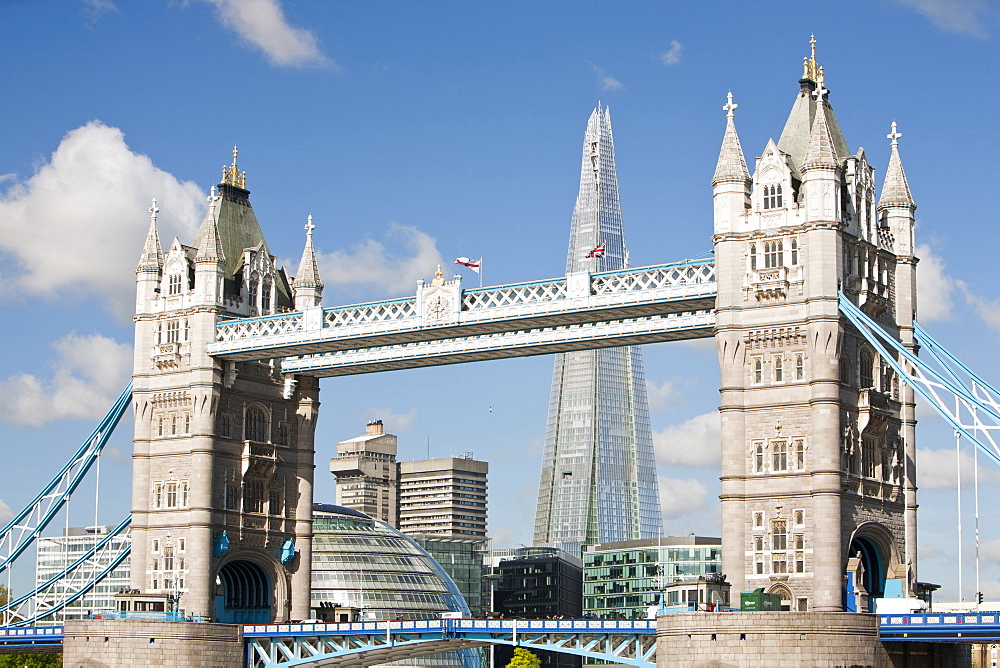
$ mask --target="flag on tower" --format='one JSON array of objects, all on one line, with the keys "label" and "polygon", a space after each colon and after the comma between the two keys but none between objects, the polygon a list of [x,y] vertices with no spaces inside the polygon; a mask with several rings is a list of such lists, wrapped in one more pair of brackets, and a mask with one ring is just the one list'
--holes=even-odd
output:
[{"label": "flag on tower", "polygon": [[603,258],[605,255],[605,244],[601,242],[601,244],[592,249],[589,253],[586,254],[585,258]]},{"label": "flag on tower", "polygon": [[477,273],[481,272],[480,271],[482,262],[482,257],[478,260],[473,260],[467,257],[458,257],[455,261],[456,264],[459,264],[471,269]]}]

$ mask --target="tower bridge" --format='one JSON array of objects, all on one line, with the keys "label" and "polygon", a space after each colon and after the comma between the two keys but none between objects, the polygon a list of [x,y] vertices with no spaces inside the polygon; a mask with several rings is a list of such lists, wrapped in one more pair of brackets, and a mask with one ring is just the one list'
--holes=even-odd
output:
[{"label": "tower bridge", "polygon": [[[814,52],[805,64],[791,112],[777,141],[769,140],[750,175],[737,133],[732,95],[725,106],[726,124],[712,185],[714,258],[607,271],[600,262],[560,278],[472,289],[439,273],[410,297],[324,309],[310,216],[302,258],[294,278],[276,265],[249,201],[246,174],[238,169],[236,150],[191,246],[174,239],[165,252],[160,245],[155,199],[137,272],[135,357],[131,400],[135,416],[131,535],[132,589],[159,593],[180,581],[187,613],[215,621],[266,625],[310,617],[311,510],[319,378],[427,366],[714,336],[721,370],[723,568],[736,591],[763,587],[800,612],[861,611],[895,579],[910,594],[916,581],[915,388],[968,439],[1000,459],[983,421],[1000,418],[996,392],[972,373],[966,386],[955,371],[934,372],[916,354],[919,341],[946,365],[950,357],[917,326],[914,204],[902,166],[895,123],[889,136],[891,153],[880,197],[865,152],[847,150]],[[47,508],[71,492],[56,484],[0,533],[10,562],[50,519]],[[967,414],[948,408],[953,395]]]}]

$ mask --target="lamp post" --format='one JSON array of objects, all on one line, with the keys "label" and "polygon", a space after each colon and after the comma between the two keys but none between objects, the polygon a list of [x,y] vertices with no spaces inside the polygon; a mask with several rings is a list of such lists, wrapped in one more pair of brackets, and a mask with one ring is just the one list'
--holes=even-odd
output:
[{"label": "lamp post", "polygon": [[[483,579],[489,581],[490,592],[488,617],[490,617],[495,613],[494,606],[495,585],[496,581],[502,579],[502,574],[493,572],[492,565],[489,572],[483,575]],[[494,668],[495,664],[494,657],[495,645],[491,642],[489,649],[489,668]]]}]

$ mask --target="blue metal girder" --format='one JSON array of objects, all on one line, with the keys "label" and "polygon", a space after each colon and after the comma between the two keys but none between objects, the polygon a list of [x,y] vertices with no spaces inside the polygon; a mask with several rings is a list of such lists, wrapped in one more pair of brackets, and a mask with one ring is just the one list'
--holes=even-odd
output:
[{"label": "blue metal girder", "polygon": [[880,639],[885,642],[902,641],[970,642],[1000,642],[1000,612],[990,612],[968,613],[945,612],[943,613],[923,613],[892,615],[880,615]]},{"label": "blue metal girder", "polygon": [[50,646],[61,645],[64,638],[64,626],[27,627],[0,627],[0,647],[8,648],[13,647]]}]

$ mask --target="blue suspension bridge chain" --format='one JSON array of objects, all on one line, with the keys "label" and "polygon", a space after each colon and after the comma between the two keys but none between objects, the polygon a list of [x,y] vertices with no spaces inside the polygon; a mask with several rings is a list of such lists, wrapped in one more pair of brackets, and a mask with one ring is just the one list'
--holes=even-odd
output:
[{"label": "blue suspension bridge chain", "polygon": [[992,434],[1000,428],[1000,405],[996,399],[1000,394],[945,349],[914,322],[914,330],[918,341],[925,349],[930,359],[919,358],[901,344],[841,293],[839,299],[840,310],[899,376],[961,435],[968,439],[996,463],[1000,464],[1000,447]]},{"label": "blue suspension bridge chain", "polygon": [[37,538],[64,505],[86,475],[109,439],[131,401],[132,382],[130,382],[107,414],[62,470],[43,488],[41,492],[0,531],[0,573],[4,572]]},{"label": "blue suspension bridge chain", "polygon": [[91,588],[124,562],[130,554],[129,532],[131,520],[131,514],[71,564],[32,591],[21,596],[0,608],[0,618],[7,618],[11,627],[29,625],[46,618],[61,610],[86,594]]}]

